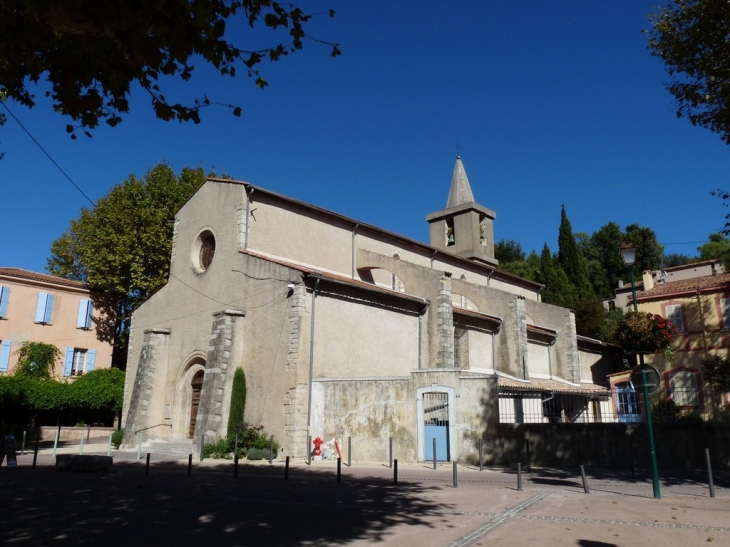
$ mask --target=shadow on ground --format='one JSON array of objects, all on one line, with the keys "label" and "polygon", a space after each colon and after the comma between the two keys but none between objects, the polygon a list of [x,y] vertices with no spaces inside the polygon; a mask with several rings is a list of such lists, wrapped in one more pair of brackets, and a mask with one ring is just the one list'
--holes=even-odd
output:
[{"label": "shadow on ground", "polygon": [[51,466],[0,468],[0,489],[4,497],[0,514],[0,543],[17,545],[145,545],[157,543],[161,545],[299,545],[344,544],[351,540],[387,541],[389,530],[396,525],[411,524],[434,527],[441,523],[433,511],[449,511],[451,507],[431,500],[429,494],[439,488],[412,483],[393,484],[392,480],[346,477],[338,484],[332,471],[311,469],[292,474],[286,482],[279,470],[241,466],[238,479],[234,479],[230,467],[196,467],[188,478],[186,463],[168,462],[152,465],[148,476],[140,465],[121,462],[106,474],[59,472]]}]

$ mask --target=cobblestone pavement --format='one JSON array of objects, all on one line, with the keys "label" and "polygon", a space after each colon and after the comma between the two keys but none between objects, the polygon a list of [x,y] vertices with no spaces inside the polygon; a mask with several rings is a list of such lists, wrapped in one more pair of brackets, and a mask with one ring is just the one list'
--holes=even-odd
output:
[{"label": "cobblestone pavement", "polygon": [[[0,541],[5,545],[216,545],[366,546],[376,543],[408,547],[491,545],[523,547],[552,545],[592,547],[730,545],[730,476],[716,475],[716,498],[710,498],[704,472],[662,473],[662,499],[653,499],[651,483],[646,474],[587,470],[590,493],[585,493],[578,470],[533,470],[523,476],[523,491],[518,491],[515,471],[459,467],[456,488],[451,464],[440,465],[436,471],[426,464],[399,465],[397,485],[394,481],[394,470],[385,463],[342,465],[338,483],[335,462],[292,461],[285,481],[285,462],[242,462],[235,479],[231,461],[194,461],[188,477],[188,461],[167,461],[153,457],[147,475],[144,458],[138,461],[134,452],[113,452],[114,464],[110,473],[56,472],[50,449],[44,448],[38,455],[36,468],[32,468],[32,454],[20,455],[18,468],[0,467],[0,487],[3,497],[0,514]],[[85,446],[85,453],[106,453],[104,444]],[[66,446],[58,452],[78,453],[78,446]]]}]

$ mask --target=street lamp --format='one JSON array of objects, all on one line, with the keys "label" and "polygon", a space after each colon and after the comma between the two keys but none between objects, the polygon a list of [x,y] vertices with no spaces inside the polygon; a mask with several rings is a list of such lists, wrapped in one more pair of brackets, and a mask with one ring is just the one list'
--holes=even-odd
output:
[{"label": "street lamp", "polygon": [[[654,498],[660,499],[661,497],[657,463],[649,394],[648,392],[646,370],[643,353],[639,353],[639,361],[641,369],[642,385],[648,439],[649,445]],[[623,262],[630,268],[630,273],[634,311],[638,311],[638,307],[633,267],[636,260],[636,248],[631,242],[627,241],[620,246],[620,252]]]}]

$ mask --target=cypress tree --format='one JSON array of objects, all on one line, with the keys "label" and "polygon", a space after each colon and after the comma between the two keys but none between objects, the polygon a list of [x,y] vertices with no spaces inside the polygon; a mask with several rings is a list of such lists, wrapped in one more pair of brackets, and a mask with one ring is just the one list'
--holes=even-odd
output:
[{"label": "cypress tree", "polygon": [[587,262],[575,239],[570,222],[568,218],[563,204],[561,211],[561,220],[558,244],[559,244],[558,263],[565,273],[569,281],[577,290],[581,296],[593,296],[593,289],[588,277]]},{"label": "cypress tree", "polygon": [[541,294],[543,302],[564,307],[573,308],[576,302],[576,293],[574,288],[569,281],[566,274],[562,268],[557,262],[553,256],[547,244],[545,244],[542,251],[540,259],[540,282],[546,285]]},{"label": "cypress tree", "polygon": [[246,383],[245,374],[242,368],[238,367],[234,373],[232,386],[229,417],[228,420],[228,433],[233,433],[244,424],[246,397]]}]

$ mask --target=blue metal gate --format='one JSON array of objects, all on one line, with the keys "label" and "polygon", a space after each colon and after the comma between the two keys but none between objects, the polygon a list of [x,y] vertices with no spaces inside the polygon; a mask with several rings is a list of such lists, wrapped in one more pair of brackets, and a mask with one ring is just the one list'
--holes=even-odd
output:
[{"label": "blue metal gate", "polygon": [[448,393],[441,393],[432,392],[428,393],[424,393],[424,439],[423,439],[425,460],[434,460],[434,438],[436,442],[436,461],[449,461],[450,457],[449,452],[449,443],[448,432],[449,428],[448,409]]}]

